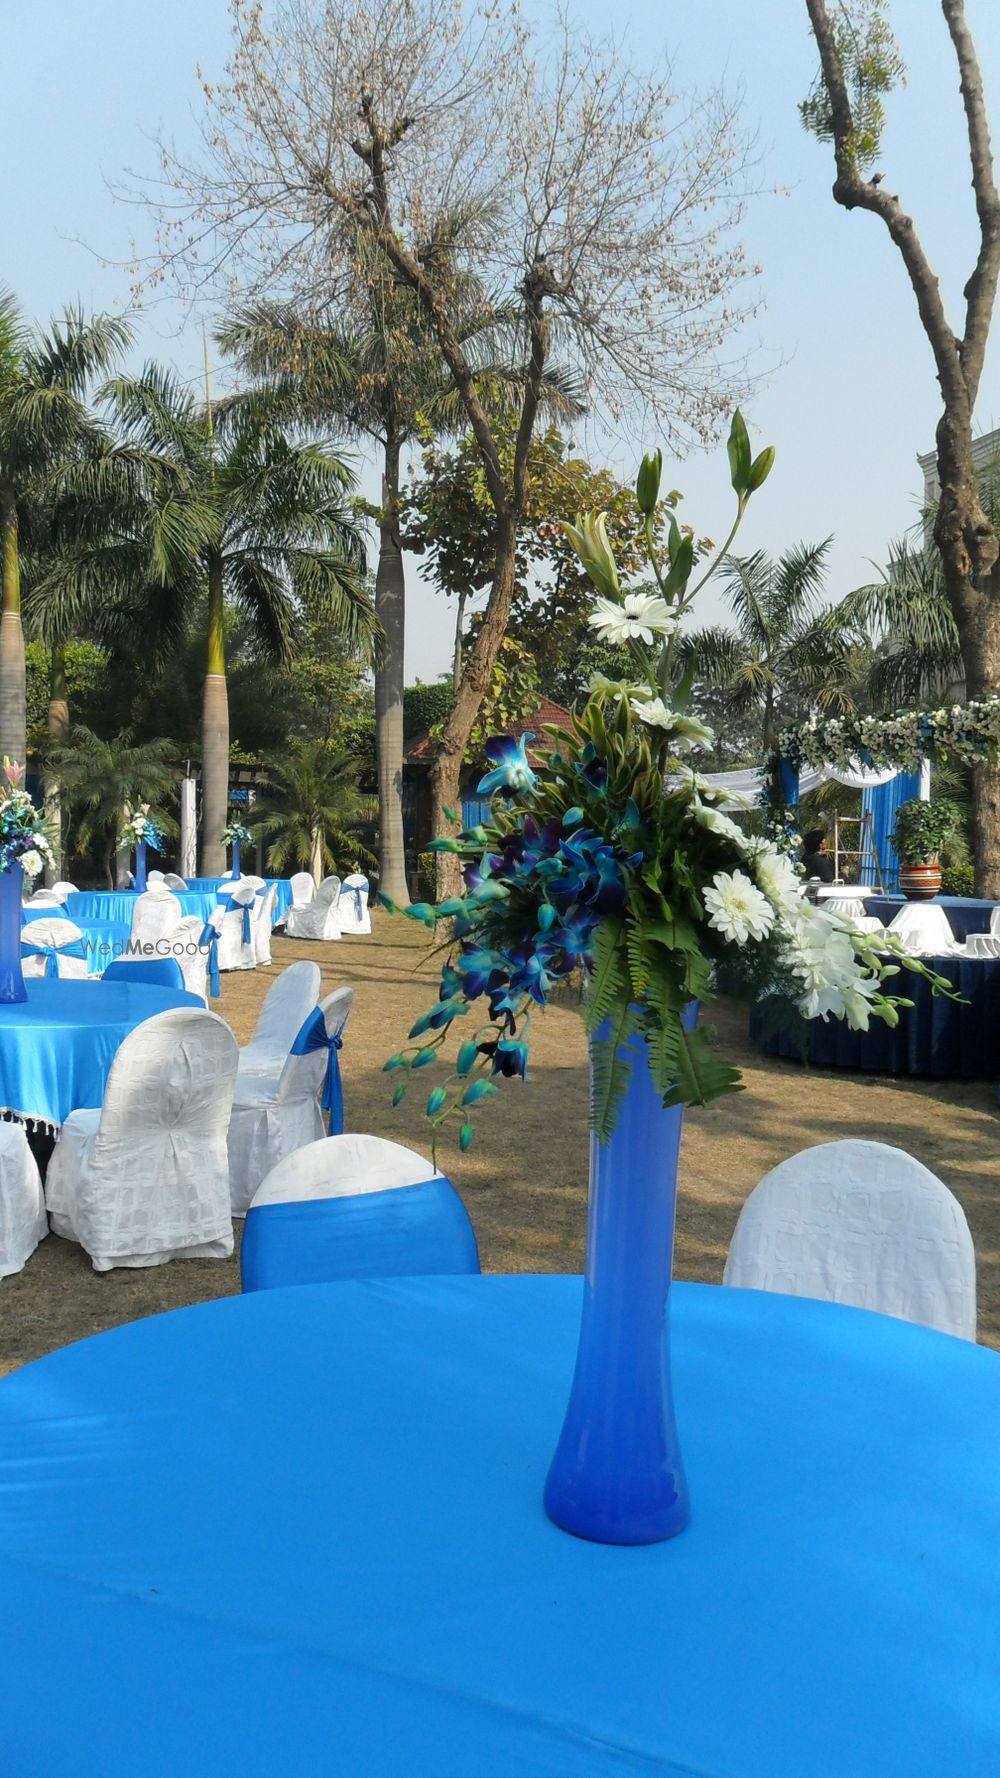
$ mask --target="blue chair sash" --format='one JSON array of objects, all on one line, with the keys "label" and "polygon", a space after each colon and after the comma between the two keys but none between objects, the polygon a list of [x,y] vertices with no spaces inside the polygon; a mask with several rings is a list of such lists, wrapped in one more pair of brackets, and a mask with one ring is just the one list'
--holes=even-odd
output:
[{"label": "blue chair sash", "polygon": [[247,1212],[241,1254],[242,1292],[360,1277],[473,1274],[480,1270],[476,1239],[464,1206],[448,1179],[440,1176],[419,1184],[371,1193],[258,1205]]},{"label": "blue chair sash", "polygon": [[341,1034],[327,1035],[323,1012],[318,1006],[302,1026],[291,1047],[291,1055],[303,1055],[326,1048],[328,1055],[327,1068],[321,1103],[323,1110],[329,1112],[329,1133],[333,1135],[343,1133],[343,1093],[338,1052],[343,1048]]},{"label": "blue chair sash", "polygon": [[[251,941],[251,919],[250,904],[244,904],[240,910],[243,916],[242,929],[243,942],[248,945]],[[239,903],[234,903],[232,893],[219,890],[218,895],[218,902],[228,912],[240,907]]]},{"label": "blue chair sash", "polygon": [[362,920],[364,911],[364,899],[366,891],[360,886],[354,885],[351,886],[355,904],[355,913],[359,923]]},{"label": "blue chair sash", "polygon": [[46,967],[44,973],[46,978],[59,978],[58,960],[60,956],[78,958],[86,961],[87,953],[82,939],[66,942],[59,946],[40,944],[23,935],[21,942],[21,956],[37,955],[46,957]]},{"label": "blue chair sash", "polygon": [[206,923],[199,938],[199,948],[208,948],[207,970],[211,996],[217,998],[220,993],[220,976],[218,958],[218,935],[215,929],[210,923]]}]

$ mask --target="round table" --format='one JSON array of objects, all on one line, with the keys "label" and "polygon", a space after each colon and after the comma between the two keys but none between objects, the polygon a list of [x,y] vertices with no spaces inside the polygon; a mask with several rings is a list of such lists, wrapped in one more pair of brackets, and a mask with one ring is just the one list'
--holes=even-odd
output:
[{"label": "round table", "polygon": [[928,1077],[1000,1080],[1000,959],[968,959],[953,956],[928,956],[920,960],[949,981],[962,997],[959,1002],[933,993],[928,982],[904,971],[889,987],[914,1002],[911,1008],[901,1008],[896,1029],[873,1017],[868,1032],[850,1030],[845,1021],[828,1019],[773,1021],[766,999],[750,1012],[750,1035],[764,1054],[825,1067]]},{"label": "round table", "polygon": [[390,1279],[263,1291],[137,1322],[65,1349],[0,1381],[0,1609],[5,1627],[3,1743],[7,1769],[37,1778],[220,1778],[383,1778],[639,1778],[943,1778],[993,1778],[1000,1767],[1000,1359],[988,1350],[860,1311],[711,1286],[677,1286],[673,1311],[676,1399],[693,1505],[690,1527],[672,1543],[629,1549],[585,1543],[553,1527],[540,1499],[568,1393],[580,1308],[579,1278]]},{"label": "round table", "polygon": [[0,1109],[54,1130],[75,1109],[100,1107],[112,1061],[126,1034],[148,1018],[177,1006],[205,1007],[201,998],[183,991],[131,983],[33,977],[26,980],[27,1001],[0,1005]]},{"label": "round table", "polygon": [[[130,930],[137,892],[129,890],[76,891],[66,896],[63,905],[64,915],[79,924],[83,921],[127,922]],[[185,890],[172,890],[185,916],[195,914],[205,922],[218,904],[218,889],[231,889],[232,881],[225,879],[197,879]],[[267,886],[275,885],[277,889],[273,924],[282,918],[292,904],[290,881],[269,878]]]}]

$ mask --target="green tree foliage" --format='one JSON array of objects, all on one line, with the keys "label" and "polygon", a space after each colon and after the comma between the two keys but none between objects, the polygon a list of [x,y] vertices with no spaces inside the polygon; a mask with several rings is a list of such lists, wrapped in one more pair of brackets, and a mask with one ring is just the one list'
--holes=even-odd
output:
[{"label": "green tree foliage", "polygon": [[113,887],[112,863],[124,806],[149,802],[156,824],[167,834],[178,830],[168,807],[173,797],[179,773],[176,743],[162,738],[138,743],[129,731],[103,740],[83,725],[73,726],[65,743],[53,748],[47,762],[58,778],[64,803],[70,814],[69,850],[82,857],[95,842],[99,846],[109,887]]},{"label": "green tree foliage", "polygon": [[311,869],[317,881],[328,870],[337,870],[343,877],[360,861],[369,867],[376,862],[361,842],[357,830],[363,807],[356,787],[357,761],[316,741],[293,740],[280,757],[269,762],[265,778],[258,780],[258,792],[253,811],[254,837],[267,842],[267,867],[280,875],[299,868]]},{"label": "green tree foliage", "polygon": [[[97,731],[114,732],[114,724],[107,725],[109,660],[105,650],[90,641],[74,641],[65,645],[65,666],[69,699],[77,719],[81,724]],[[26,645],[27,734],[29,755],[44,753],[49,743],[47,728],[51,665],[51,652],[42,642],[32,641]]]},{"label": "green tree foliage", "polygon": [[[867,171],[879,157],[885,122],[885,99],[897,85],[904,84],[906,67],[889,22],[885,0],[851,0],[838,6],[834,16],[834,38],[850,99],[853,127],[847,146],[853,165]],[[798,106],[804,127],[820,141],[828,144],[835,140],[833,113],[828,89],[822,74],[818,73],[806,99]]]}]

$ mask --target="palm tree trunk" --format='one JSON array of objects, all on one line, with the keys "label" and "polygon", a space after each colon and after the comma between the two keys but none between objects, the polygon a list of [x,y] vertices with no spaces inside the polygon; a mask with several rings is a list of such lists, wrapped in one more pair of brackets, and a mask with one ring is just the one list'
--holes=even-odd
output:
[{"label": "palm tree trunk", "polygon": [[405,610],[405,582],[398,522],[400,443],[390,427],[386,437],[378,559],[374,597],[375,611],[385,634],[384,655],[375,675],[375,693],[379,839],[379,888],[400,906],[410,905],[405,870],[402,789]]},{"label": "palm tree trunk", "polygon": [[26,676],[24,639],[20,611],[20,576],[16,501],[12,488],[0,489],[0,533],[2,537],[2,575],[3,599],[0,620],[0,760],[5,756],[18,763],[24,763],[26,758]]},{"label": "palm tree trunk", "polygon": [[229,717],[224,645],[223,567],[221,557],[213,553],[209,563],[209,618],[207,667],[203,700],[202,737],[202,828],[201,875],[219,877],[226,869],[226,855],[222,837],[226,824],[229,776]]},{"label": "palm tree trunk", "polygon": [[[65,743],[69,730],[68,692],[66,674],[65,643],[60,639],[52,644],[50,656],[50,690],[47,720],[48,733],[51,743],[58,745]],[[51,773],[46,776],[45,800],[46,814],[55,857],[54,865],[46,868],[46,882],[49,886],[63,876],[63,846],[61,801],[58,781]]]}]

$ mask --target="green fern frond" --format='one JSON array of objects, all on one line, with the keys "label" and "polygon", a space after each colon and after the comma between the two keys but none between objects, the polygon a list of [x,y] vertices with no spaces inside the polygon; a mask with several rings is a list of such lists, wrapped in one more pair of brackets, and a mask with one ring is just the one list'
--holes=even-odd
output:
[{"label": "green fern frond", "polygon": [[632,1077],[632,1059],[625,1047],[637,1031],[638,1023],[634,1007],[630,1005],[628,995],[624,993],[608,1015],[606,1035],[593,1041],[591,1047],[591,1127],[601,1142],[606,1142],[614,1129],[618,1114]]},{"label": "green fern frond", "polygon": [[626,974],[624,963],[623,922],[618,918],[605,921],[597,929],[592,948],[592,971],[584,1005],[584,1019],[586,1031],[591,1032],[606,1019],[625,990]]},{"label": "green fern frond", "polygon": [[709,1047],[704,1033],[697,1029],[686,1031],[677,1012],[666,1008],[647,1030],[646,1038],[654,1083],[666,1107],[695,1104],[704,1105],[725,1093],[741,1089],[739,1070],[714,1055]]}]

